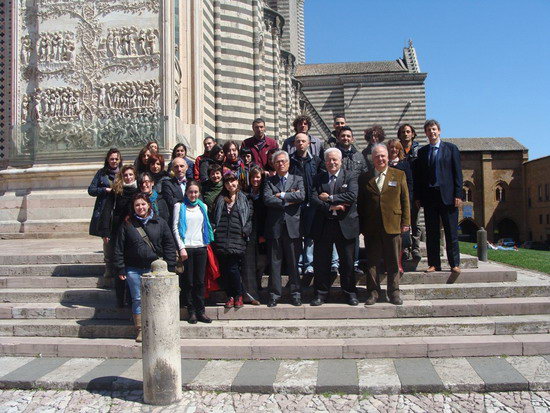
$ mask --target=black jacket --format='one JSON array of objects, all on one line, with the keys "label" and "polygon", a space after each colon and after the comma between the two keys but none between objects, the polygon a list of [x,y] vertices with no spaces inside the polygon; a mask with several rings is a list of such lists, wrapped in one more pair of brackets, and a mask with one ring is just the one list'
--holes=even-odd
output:
[{"label": "black jacket", "polygon": [[110,193],[105,190],[111,186],[112,182],[105,168],[101,168],[97,172],[88,188],[88,194],[96,198],[89,228],[89,235],[109,237],[109,235],[103,235],[101,231],[101,225],[100,227],[101,218],[104,213],[104,209],[108,200]]},{"label": "black jacket", "polygon": [[172,234],[165,220],[155,215],[143,227],[155,249],[155,252],[147,244],[139,233],[137,227],[142,226],[141,221],[133,217],[122,223],[117,234],[114,251],[114,265],[118,274],[125,274],[125,267],[149,268],[152,262],[161,257],[166,261],[169,271],[174,271],[176,260],[176,250]]},{"label": "black jacket", "polygon": [[319,157],[308,153],[305,158],[298,156],[295,151],[290,157],[290,162],[289,173],[293,175],[301,176],[303,179],[306,197],[305,198],[305,203],[309,203],[313,186],[313,181],[315,176],[323,170],[323,163]]},{"label": "black jacket", "polygon": [[252,230],[252,222],[253,208],[247,196],[239,191],[235,204],[229,214],[227,211],[226,204],[222,195],[218,197],[212,214],[213,218],[211,223],[214,231],[216,252],[223,254],[234,254],[243,255],[246,249],[246,244]]},{"label": "black jacket", "polygon": [[[448,142],[441,141],[436,164],[436,173],[443,204],[448,205],[454,205],[454,198],[462,198],[462,193],[463,177],[462,173],[460,153],[456,145]],[[415,200],[420,200],[423,207],[429,200],[428,192],[430,185],[430,172],[429,159],[430,145],[428,144],[419,149],[417,158],[414,164],[413,172],[414,194]]]},{"label": "black jacket", "polygon": [[363,173],[369,171],[369,166],[362,153],[358,152],[356,148],[352,145],[350,149],[348,150],[343,149],[338,143],[335,147],[339,149],[342,153],[342,169],[353,173],[356,180]]},{"label": "black jacket", "polygon": [[414,198],[413,195],[413,176],[411,167],[409,163],[406,159],[402,159],[404,160],[399,161],[395,166],[391,165],[390,166],[403,171],[405,173],[406,177],[407,185],[409,194],[409,198],[412,204]]},{"label": "black jacket", "polygon": [[101,237],[113,237],[117,234],[119,227],[125,218],[129,214],[131,207],[131,202],[134,195],[140,191],[136,188],[130,187],[124,187],[122,194],[115,194],[114,192],[110,192],[105,204],[105,207],[101,216],[99,225]]},{"label": "black jacket", "polygon": [[180,185],[175,177],[170,178],[172,179],[162,181],[162,196],[166,203],[168,208],[169,216],[169,225],[172,224],[174,205],[179,202],[183,202],[184,198],[184,193],[182,190]]},{"label": "black jacket", "polygon": [[247,193],[247,197],[253,206],[252,227],[251,236],[255,242],[260,236],[264,236],[264,232],[266,217],[266,208],[263,201],[263,188],[260,189],[258,196],[254,197],[251,192]]},{"label": "black jacket", "polygon": [[[338,220],[343,236],[347,239],[351,239],[356,238],[359,234],[359,221],[357,208],[358,180],[353,172],[341,169],[336,180],[332,201],[322,201],[317,197],[321,192],[330,193],[329,176],[329,172],[323,172],[317,175],[315,180],[311,202],[316,207],[316,211],[311,231],[311,237],[315,240],[321,241],[322,229],[326,224],[326,220]],[[329,209],[331,205],[347,204],[346,211],[337,211],[336,217]]]}]

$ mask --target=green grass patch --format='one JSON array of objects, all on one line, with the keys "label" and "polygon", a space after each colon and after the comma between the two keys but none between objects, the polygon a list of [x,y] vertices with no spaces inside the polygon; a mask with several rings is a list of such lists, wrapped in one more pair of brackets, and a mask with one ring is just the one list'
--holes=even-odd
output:
[{"label": "green grass patch", "polygon": [[[542,251],[518,248],[518,251],[488,250],[488,258],[489,260],[527,269],[534,270],[550,274],[550,251]],[[477,256],[477,249],[474,248],[475,243],[464,242],[460,242],[460,252],[466,254]]]}]

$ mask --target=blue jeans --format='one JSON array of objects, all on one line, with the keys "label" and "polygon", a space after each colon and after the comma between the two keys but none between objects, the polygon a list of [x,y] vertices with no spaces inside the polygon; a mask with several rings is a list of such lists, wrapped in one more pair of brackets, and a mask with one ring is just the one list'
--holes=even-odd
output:
[{"label": "blue jeans", "polygon": [[126,267],[126,277],[129,288],[132,301],[132,314],[141,314],[141,296],[140,281],[141,275],[145,273],[150,272],[150,268],[146,268]]},{"label": "blue jeans", "polygon": [[306,273],[313,272],[313,239],[304,237],[303,242],[303,247],[299,259],[298,263],[298,267],[301,269],[302,273]]},{"label": "blue jeans", "polygon": [[337,250],[335,245],[333,245],[332,255],[331,262],[331,270],[335,270],[334,269],[338,270],[339,266],[339,258]]}]

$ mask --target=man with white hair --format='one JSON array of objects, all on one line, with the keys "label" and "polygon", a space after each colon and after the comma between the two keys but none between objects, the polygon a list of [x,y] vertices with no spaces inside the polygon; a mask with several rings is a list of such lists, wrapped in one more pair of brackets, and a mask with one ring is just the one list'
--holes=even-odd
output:
[{"label": "man with white hair", "polygon": [[301,306],[301,290],[297,264],[300,248],[300,239],[301,235],[300,226],[301,203],[305,200],[305,192],[303,180],[300,176],[293,175],[289,173],[290,160],[287,152],[280,150],[271,155],[276,174],[266,179],[263,192],[264,203],[267,208],[264,235],[267,240],[268,258],[271,267],[269,289],[270,298],[267,307],[275,307],[282,294],[281,270],[283,258],[288,265],[290,290],[292,299],[291,303],[295,306]]},{"label": "man with white hair", "polygon": [[365,237],[367,252],[367,284],[368,296],[365,305],[375,304],[381,296],[381,288],[377,266],[383,258],[387,274],[387,291],[390,302],[396,305],[402,304],[399,288],[400,275],[399,268],[399,256],[401,252],[401,233],[409,230],[410,222],[410,204],[405,173],[399,169],[389,167],[388,151],[385,145],[377,144],[372,147],[373,170],[363,174],[359,177],[358,209],[361,231]]},{"label": "man with white hair", "polygon": [[336,148],[329,148],[324,153],[326,171],[317,175],[314,182],[311,200],[312,205],[316,207],[316,211],[312,227],[311,235],[314,240],[314,281],[316,296],[310,304],[314,306],[319,306],[326,302],[332,283],[331,270],[331,254],[334,246],[336,246],[340,261],[340,286],[347,296],[347,304],[354,306],[358,305],[354,263],[355,240],[359,234],[359,225],[356,202],[358,189],[356,175],[351,171],[342,168],[342,152]]}]

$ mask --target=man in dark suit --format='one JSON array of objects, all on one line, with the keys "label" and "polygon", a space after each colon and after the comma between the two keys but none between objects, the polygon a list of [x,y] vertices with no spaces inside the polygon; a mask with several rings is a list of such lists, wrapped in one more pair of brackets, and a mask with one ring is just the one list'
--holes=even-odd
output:
[{"label": "man in dark suit", "polygon": [[440,246],[440,219],[443,224],[445,235],[447,256],[453,275],[457,276],[460,272],[460,257],[458,239],[458,208],[461,203],[461,194],[463,181],[459,149],[453,144],[441,141],[440,136],[441,131],[439,123],[434,120],[428,120],[424,125],[424,130],[429,140],[429,144],[419,149],[418,156],[413,168],[414,176],[414,191],[417,207],[424,206],[426,229],[428,264],[427,272],[441,271]]},{"label": "man in dark suit", "polygon": [[169,210],[170,220],[169,224],[171,228],[174,205],[179,202],[183,202],[187,180],[186,177],[188,166],[184,158],[176,157],[171,164],[171,172],[172,178],[169,180],[164,180],[162,183],[162,195],[165,200]]},{"label": "man in dark suit", "polygon": [[358,208],[361,231],[365,237],[367,252],[367,287],[369,295],[365,304],[370,305],[376,303],[380,295],[380,284],[377,266],[383,258],[387,275],[387,291],[390,302],[396,305],[402,304],[399,288],[400,277],[399,266],[399,257],[401,253],[401,233],[409,230],[410,224],[410,203],[405,173],[395,168],[390,168],[388,162],[388,151],[385,145],[377,144],[373,146],[371,153],[374,169],[360,176],[359,181]]},{"label": "man in dark suit", "polygon": [[325,164],[327,172],[322,172],[315,177],[313,188],[311,202],[316,209],[311,234],[314,240],[314,281],[316,296],[310,304],[314,306],[322,305],[327,299],[332,282],[331,271],[331,257],[334,244],[340,260],[340,277],[341,287],[347,295],[347,304],[354,306],[358,305],[354,265],[355,241],[359,234],[359,225],[356,202],[357,196],[357,178],[353,171],[349,171],[342,168],[342,152],[336,148],[329,148],[324,152]]},{"label": "man in dark suit", "polygon": [[281,150],[273,153],[272,161],[277,174],[266,179],[263,192],[264,203],[267,209],[264,235],[267,240],[268,248],[268,258],[271,267],[269,288],[270,298],[267,307],[275,307],[282,294],[281,269],[284,258],[289,270],[289,282],[293,305],[301,306],[301,291],[297,263],[300,250],[300,222],[301,204],[305,199],[305,192],[303,178],[288,173],[290,161],[288,153]]}]

